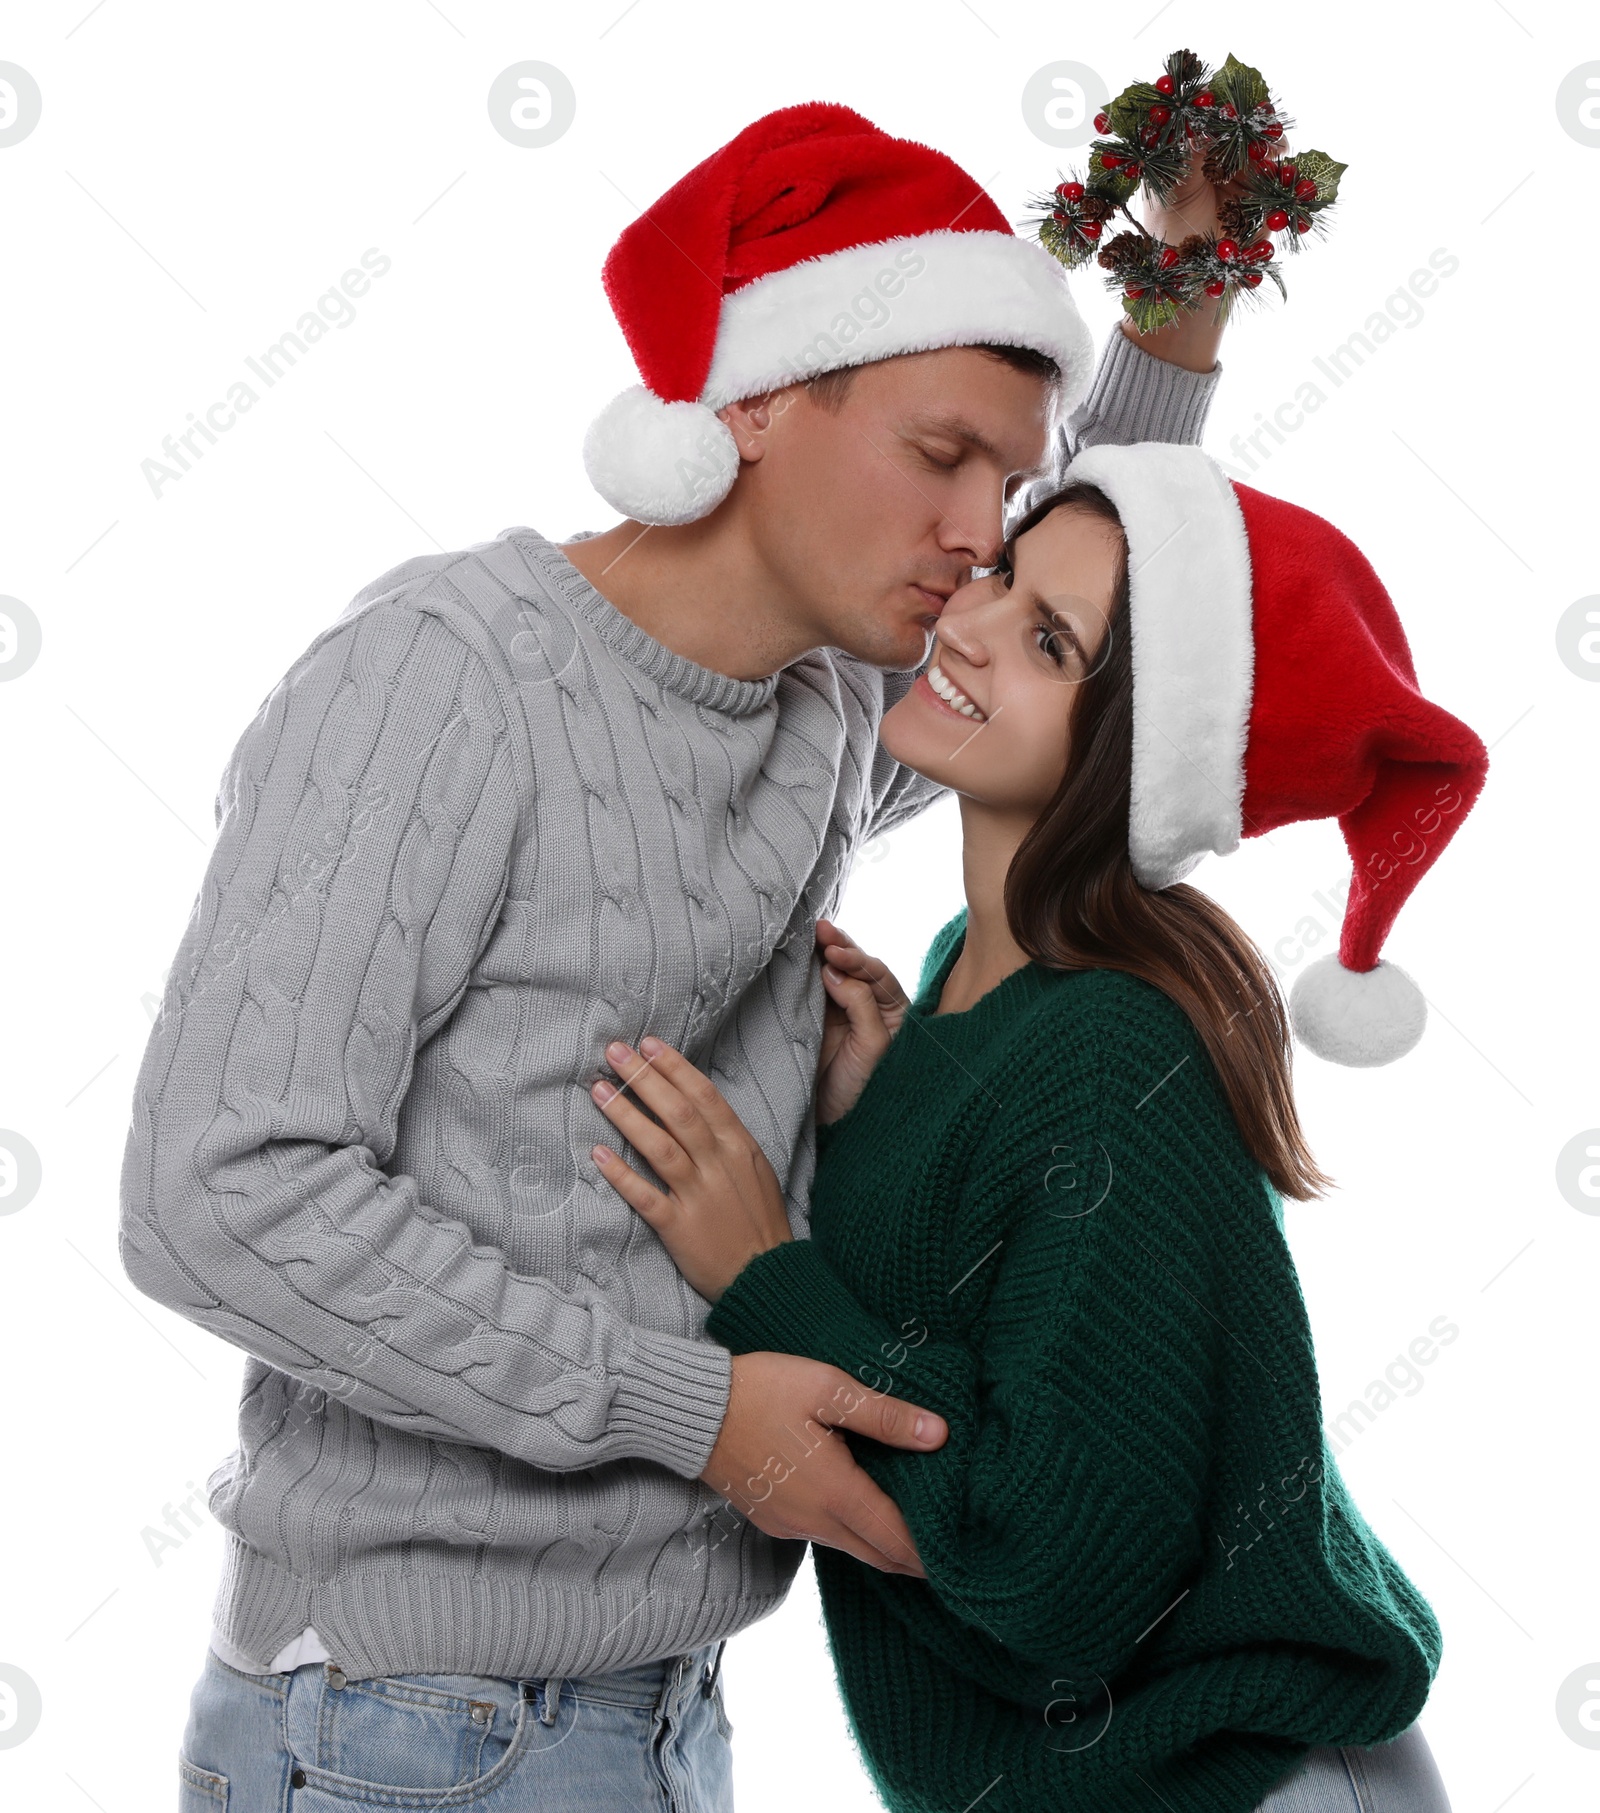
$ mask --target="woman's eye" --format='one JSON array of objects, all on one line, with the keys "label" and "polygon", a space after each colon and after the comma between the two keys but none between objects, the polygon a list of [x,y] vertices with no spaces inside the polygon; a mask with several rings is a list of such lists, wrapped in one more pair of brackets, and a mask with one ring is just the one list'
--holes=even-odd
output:
[{"label": "woman's eye", "polygon": [[1044,650],[1058,667],[1065,664],[1065,634],[1046,623],[1039,622],[1035,626],[1035,635],[1045,637]]}]

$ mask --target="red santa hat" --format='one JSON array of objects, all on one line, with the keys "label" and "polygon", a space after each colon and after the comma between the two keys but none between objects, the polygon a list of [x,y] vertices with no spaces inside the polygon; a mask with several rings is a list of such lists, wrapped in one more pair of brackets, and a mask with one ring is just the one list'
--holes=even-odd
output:
[{"label": "red santa hat", "polygon": [[916,142],[892,137],[846,106],[815,102],[780,109],[753,123],[682,178],[620,235],[605,262],[602,281],[644,382],[616,396],[591,426],[584,445],[585,467],[598,493],[627,517],[655,524],[687,523],[711,512],[731,488],[740,461],[733,437],[714,411],[736,401],[823,372],[910,352],[989,342],[1032,348],[1055,359],[1063,375],[1059,406],[1069,409],[1088,388],[1092,340],[1071,299],[1063,267],[1037,244],[1016,235],[984,189],[948,157]]},{"label": "red santa hat", "polygon": [[1181,880],[1203,858],[1294,821],[1337,816],[1354,868],[1337,955],[1316,960],[1295,980],[1288,1005],[1295,1034],[1317,1055],[1344,1065],[1379,1066],[1403,1055],[1422,1037],[1427,1004],[1411,976],[1379,955],[1401,906],[1459,828],[1485,782],[1488,752],[1473,730],[1421,695],[1404,632],[1389,595],[1359,548],[1323,517],[1227,478],[1197,447],[1144,443],[1089,448],[1069,463],[1063,481],[1097,485],[1118,509],[1128,546],[1134,708],[1129,850],[1136,879],[1155,890]]}]

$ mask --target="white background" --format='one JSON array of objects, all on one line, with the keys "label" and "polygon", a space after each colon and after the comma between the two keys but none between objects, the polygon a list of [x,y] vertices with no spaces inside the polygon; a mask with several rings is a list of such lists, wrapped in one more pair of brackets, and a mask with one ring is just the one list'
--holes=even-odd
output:
[{"label": "white background", "polygon": [[[1299,1064],[1299,1098],[1314,1150],[1341,1190],[1287,1212],[1332,1419],[1441,1315],[1460,1333],[1339,1457],[1358,1504],[1439,1613],[1445,1661],[1422,1721],[1460,1813],[1564,1813],[1600,1799],[1600,1753],[1565,1736],[1554,1711],[1560,1683],[1600,1657],[1595,1545],[1594,1310],[1600,1221],[1557,1191],[1557,1152],[1600,1118],[1594,1030],[1595,737],[1600,691],[1557,658],[1556,619],[1599,585],[1594,547],[1594,220],[1600,159],[1559,127],[1556,86],[1600,50],[1592,12],[1538,5],[1276,7],[1022,4],[1020,0],[789,7],[668,1],[525,7],[471,0],[213,6],[82,0],[8,7],[0,47],[44,93],[38,129],[0,154],[4,341],[0,585],[41,620],[44,652],[0,697],[5,852],[0,1119],[41,1153],[39,1194],[0,1222],[6,1451],[0,1663],[27,1671],[44,1696],[38,1731],[0,1755],[0,1803],[33,1813],[166,1810],[221,1555],[211,1519],[153,1558],[147,1534],[231,1449],[240,1354],[137,1295],[116,1260],[117,1179],[135,1069],[213,837],[213,798],[228,750],[289,663],[367,579],[413,553],[463,546],[524,522],[558,537],[614,520],[586,486],[578,450],[590,416],[634,375],[597,280],[604,251],[641,206],[760,112],[808,98],[837,99],[954,155],[1015,219],[1073,156],[1040,143],[1019,108],[1028,76],[1063,57],[1088,63],[1116,90],[1180,45],[1259,64],[1312,143],[1350,164],[1332,236],[1289,269],[1291,296],[1235,323],[1206,445],[1220,455],[1285,400],[1441,246],[1460,268],[1264,461],[1254,481],[1332,518],[1367,550],[1402,611],[1424,688],[1493,745],[1488,790],[1389,941],[1435,1007],[1423,1045],[1382,1073]],[[808,1568],[782,1610],[731,1641],[724,1666],[745,1812],[874,1806],[840,1713]],[[958,820],[948,801],[859,863],[841,920],[910,981],[933,932],[960,904]],[[1347,860],[1331,825],[1281,831],[1196,874],[1292,974]],[[189,473],[154,496],[141,469],[372,246],[393,268]],[[485,97],[502,68],[529,57],[556,64],[578,95],[573,128],[544,149],[515,148],[490,128]],[[1115,309],[1092,271],[1074,281],[1099,333]]]}]

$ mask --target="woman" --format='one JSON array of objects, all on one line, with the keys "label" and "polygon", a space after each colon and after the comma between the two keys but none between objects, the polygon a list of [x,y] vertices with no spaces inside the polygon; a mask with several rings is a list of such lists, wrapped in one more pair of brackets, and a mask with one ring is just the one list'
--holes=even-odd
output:
[{"label": "woman", "polygon": [[[949,1439],[930,1453],[851,1444],[907,1520],[921,1570],[882,1572],[828,1547],[813,1552],[841,1689],[868,1768],[894,1813],[1067,1809],[1076,1813],[1449,1812],[1417,1719],[1439,1662],[1441,1638],[1430,1608],[1359,1515],[1324,1445],[1311,1333],[1282,1227],[1282,1198],[1311,1199],[1328,1184],[1306,1148],[1291,1093],[1289,1023],[1322,1055],[1356,1065],[1389,1061],[1421,1036],[1421,995],[1378,951],[1400,904],[1455,830],[1481,787],[1487,756],[1473,732],[1421,697],[1393,605],[1358,550],[1322,519],[1227,481],[1196,448],[1091,448],[1015,529],[1001,567],[957,592],[938,621],[934,663],[881,726],[889,750],[959,793],[966,906],[934,939],[914,1001],[826,920],[819,924],[829,1011],[817,1090],[818,1155],[807,1239],[795,1239],[773,1170],[706,1077],[657,1040],[608,1052],[627,1090],[597,1082],[594,1097],[666,1189],[598,1146],[600,1170],[649,1223],[711,1309],[707,1333],[735,1351],[800,1351],[943,1414]],[[1202,856],[1294,819],[1338,815],[1356,869],[1339,952],[1304,974],[1287,1013],[1265,960],[1231,918],[1181,879]]]}]

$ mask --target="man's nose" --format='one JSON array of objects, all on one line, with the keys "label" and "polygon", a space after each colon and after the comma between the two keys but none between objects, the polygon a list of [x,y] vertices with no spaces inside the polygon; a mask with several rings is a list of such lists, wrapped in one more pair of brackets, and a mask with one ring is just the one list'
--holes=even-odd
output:
[{"label": "man's nose", "polygon": [[998,559],[1003,545],[1003,497],[997,490],[995,495],[966,502],[945,519],[939,538],[946,551],[965,557],[973,567],[992,567]]},{"label": "man's nose", "polygon": [[976,567],[993,566],[1000,556],[1000,549],[1004,544],[1004,530],[997,511],[989,529],[973,529],[966,539],[971,562]]}]

